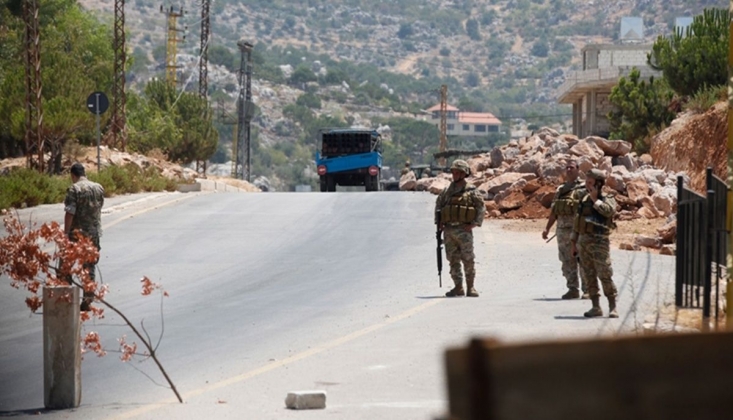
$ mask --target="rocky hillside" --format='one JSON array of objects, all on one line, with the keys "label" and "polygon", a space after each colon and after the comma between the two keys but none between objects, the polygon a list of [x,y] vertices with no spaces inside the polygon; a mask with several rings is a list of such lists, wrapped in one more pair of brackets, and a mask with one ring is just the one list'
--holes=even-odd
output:
[{"label": "rocky hillside", "polygon": [[[383,69],[420,78],[427,77],[453,78],[451,89],[460,92],[491,86],[506,91],[516,87],[531,86],[533,91],[525,101],[554,102],[554,88],[562,82],[566,71],[577,66],[580,59],[579,49],[588,43],[610,43],[619,37],[621,16],[641,16],[645,24],[645,42],[653,42],[658,35],[668,34],[676,17],[697,15],[706,7],[729,7],[726,0],[703,0],[692,2],[681,0],[424,0],[361,0],[356,7],[352,1],[250,1],[218,0],[212,4],[211,16],[212,45],[222,45],[236,53],[236,40],[245,39],[268,46],[292,46],[295,53],[300,48],[335,59],[371,64]],[[140,50],[150,53],[165,43],[165,15],[159,11],[160,3],[149,0],[137,0],[127,4],[126,12],[130,51]],[[199,39],[200,15],[199,2],[182,1],[165,4],[182,7],[188,14],[179,19],[179,26],[188,26],[188,37],[179,47],[182,52],[197,55]],[[80,0],[83,5],[108,19],[113,12],[114,0]]]}]

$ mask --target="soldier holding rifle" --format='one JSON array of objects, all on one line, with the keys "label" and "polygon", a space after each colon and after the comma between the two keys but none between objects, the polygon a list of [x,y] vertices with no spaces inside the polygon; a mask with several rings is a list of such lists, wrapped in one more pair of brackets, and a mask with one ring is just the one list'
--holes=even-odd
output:
[{"label": "soldier holding rifle", "polygon": [[[583,184],[578,178],[578,166],[576,161],[568,160],[565,165],[564,183],[558,187],[553,198],[550,215],[545,228],[542,233],[542,238],[549,242],[548,237],[550,230],[557,220],[556,237],[557,235],[558,254],[561,265],[562,273],[566,280],[567,292],[560,297],[563,299],[575,299],[580,297],[578,267],[577,257],[571,254],[571,238],[573,231],[573,224],[577,211],[578,201],[573,197],[576,190],[583,188]],[[582,286],[583,298],[588,298],[586,282],[583,281]]]},{"label": "soldier holding rifle", "polygon": [[[466,179],[470,174],[470,167],[466,161],[458,159],[454,161],[450,168],[453,180],[449,186],[440,193],[436,201],[435,211],[438,228],[438,240],[441,231],[443,232],[447,259],[450,267],[450,274],[455,287],[446,293],[447,297],[465,296],[478,297],[479,295],[474,286],[475,276],[475,260],[472,229],[482,225],[485,212],[485,204],[479,191],[473,186],[467,185]],[[463,286],[463,279],[465,273],[467,291]]]}]

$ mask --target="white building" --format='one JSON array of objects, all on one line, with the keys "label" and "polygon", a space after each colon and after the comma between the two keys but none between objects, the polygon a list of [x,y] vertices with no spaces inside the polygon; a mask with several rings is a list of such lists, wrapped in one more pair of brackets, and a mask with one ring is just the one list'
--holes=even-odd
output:
[{"label": "white building", "polygon": [[[469,112],[461,111],[454,106],[448,105],[446,109],[447,130],[446,135],[451,136],[485,136],[491,133],[499,133],[502,122],[492,114],[488,113]],[[426,110],[430,116],[428,121],[440,129],[440,122],[441,116],[440,103]]]}]

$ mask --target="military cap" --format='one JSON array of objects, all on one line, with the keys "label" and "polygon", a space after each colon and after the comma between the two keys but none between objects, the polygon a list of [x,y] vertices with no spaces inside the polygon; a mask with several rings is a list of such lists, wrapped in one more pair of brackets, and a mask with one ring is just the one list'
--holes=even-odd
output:
[{"label": "military cap", "polygon": [[451,170],[456,169],[462,171],[467,175],[470,175],[470,168],[468,164],[465,160],[457,159],[452,164],[450,168]]},{"label": "military cap", "polygon": [[599,169],[590,169],[586,174],[587,177],[598,180],[605,181],[606,179],[606,173],[603,171]]}]

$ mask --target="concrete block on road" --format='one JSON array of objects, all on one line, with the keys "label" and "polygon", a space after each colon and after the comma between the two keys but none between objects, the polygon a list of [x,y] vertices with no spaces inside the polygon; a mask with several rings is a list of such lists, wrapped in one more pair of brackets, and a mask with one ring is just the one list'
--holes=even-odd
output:
[{"label": "concrete block on road", "polygon": [[319,390],[313,390],[309,391],[297,391],[289,392],[285,400],[286,407],[290,409],[300,410],[307,409],[325,409],[326,405],[326,392]]}]

